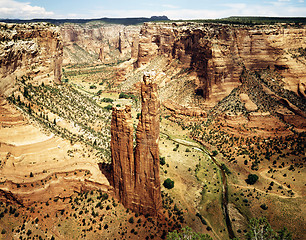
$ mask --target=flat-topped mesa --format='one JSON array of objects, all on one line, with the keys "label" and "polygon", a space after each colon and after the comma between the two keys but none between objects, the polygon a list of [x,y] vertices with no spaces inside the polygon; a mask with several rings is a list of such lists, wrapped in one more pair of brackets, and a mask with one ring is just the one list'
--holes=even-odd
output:
[{"label": "flat-topped mesa", "polygon": [[135,165],[135,198],[134,207],[135,211],[141,212],[145,214],[157,215],[161,205],[160,179],[159,174],[159,146],[158,148],[159,139],[160,115],[159,117],[160,105],[157,90],[157,85],[153,80],[155,75],[154,72],[144,73],[142,85],[141,86],[141,91],[142,109],[136,133]]},{"label": "flat-topped mesa", "polygon": [[113,178],[113,182],[115,193],[118,198],[127,208],[131,208],[131,204],[133,200],[134,182],[134,166],[133,143],[133,127],[131,113],[131,106],[128,105],[124,107],[113,107],[112,111],[111,132],[111,152],[112,158]]},{"label": "flat-topped mesa", "polygon": [[133,150],[133,128],[131,116],[131,106],[113,108],[111,127],[111,148],[113,172],[113,183],[116,195],[126,208],[128,208],[138,213],[153,215],[157,215],[161,207],[161,197],[159,171],[159,150],[158,146],[159,138],[159,114],[160,104],[157,92],[157,85],[153,80],[154,73],[146,73],[143,78],[143,82],[141,88],[142,110],[137,129],[136,136],[136,141],[135,156]]}]

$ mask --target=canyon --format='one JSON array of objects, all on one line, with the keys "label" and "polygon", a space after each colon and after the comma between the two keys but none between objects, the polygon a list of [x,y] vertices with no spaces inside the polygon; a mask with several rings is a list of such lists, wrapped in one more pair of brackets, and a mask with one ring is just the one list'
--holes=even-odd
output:
[{"label": "canyon", "polygon": [[[250,218],[266,217],[274,229],[288,228],[296,240],[306,237],[303,231],[305,208],[304,177],[305,143],[306,27],[302,24],[244,25],[182,21],[149,22],[138,25],[109,24],[96,21],[83,24],[67,23],[57,26],[48,23],[0,24],[1,53],[0,64],[0,176],[0,227],[7,230],[7,239],[25,237],[27,228],[43,238],[56,237],[62,239],[99,238],[165,239],[167,233],[189,225],[196,232],[209,235],[214,239],[228,239],[234,236],[244,240]],[[249,174],[255,174],[260,178],[253,186],[245,182]],[[162,183],[169,178],[174,181],[174,188],[168,189]],[[25,218],[7,211],[10,206]]]}]

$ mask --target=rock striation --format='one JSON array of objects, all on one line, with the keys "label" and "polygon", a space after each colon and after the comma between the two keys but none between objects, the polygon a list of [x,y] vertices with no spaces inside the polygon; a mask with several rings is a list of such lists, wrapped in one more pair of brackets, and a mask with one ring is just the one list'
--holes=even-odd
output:
[{"label": "rock striation", "polygon": [[0,61],[0,75],[1,79],[0,93],[4,93],[8,89],[12,87],[14,82],[15,77],[19,77],[25,75],[35,78],[45,78],[58,84],[61,83],[63,48],[62,39],[57,27],[54,27],[46,23],[38,23],[22,24],[0,23],[0,37],[1,41],[0,50],[1,54]]},{"label": "rock striation", "polygon": [[137,58],[138,52],[138,37],[140,29],[140,26],[127,26],[116,24],[88,23],[83,25],[73,24],[67,24],[61,25],[61,33],[63,37],[64,49],[64,64],[78,64],[87,62],[94,62],[100,60],[100,62],[107,64],[120,62],[121,61],[125,61],[131,58]]},{"label": "rock striation", "polygon": [[183,23],[145,23],[140,32],[138,57],[136,66],[140,67],[149,63],[158,56],[163,56],[169,60],[169,63],[174,60],[178,61],[183,69],[189,69],[197,74],[196,83],[197,87],[196,92],[207,100],[215,99],[215,103],[219,101],[229,94],[234,88],[240,85],[239,78],[244,67],[250,70],[264,69],[268,67],[279,70],[281,74],[285,79],[287,89],[294,91],[298,94],[299,89],[304,89],[306,76],[305,70],[305,62],[298,61],[291,52],[301,48],[306,48],[306,29],[302,26],[284,26],[280,25],[270,26],[240,26],[219,24],[197,23]]},{"label": "rock striation", "polygon": [[160,109],[160,102],[157,93],[157,85],[154,81],[154,74],[145,73],[141,87],[141,95],[142,109],[137,128],[136,133],[135,164],[135,188],[136,192],[134,202],[136,211],[156,215],[161,206],[160,178],[159,177],[159,147],[160,119],[159,115]]},{"label": "rock striation", "polygon": [[158,146],[159,140],[159,116],[160,104],[157,92],[157,84],[153,82],[154,75],[149,73],[145,73],[141,87],[141,93],[142,109],[136,133],[136,140],[135,155],[133,148],[133,127],[131,119],[131,110],[130,106],[120,107],[113,107],[111,131],[111,145],[113,176],[113,181],[116,195],[125,207],[129,208],[136,212],[144,214],[157,215],[161,207],[161,197],[159,171],[159,150]]},{"label": "rock striation", "polygon": [[113,107],[112,111],[111,132],[111,152],[112,160],[113,178],[113,182],[115,193],[122,203],[129,208],[132,206],[135,182],[134,179],[134,165],[133,142],[133,127],[131,113],[131,106],[127,106],[123,107]]}]

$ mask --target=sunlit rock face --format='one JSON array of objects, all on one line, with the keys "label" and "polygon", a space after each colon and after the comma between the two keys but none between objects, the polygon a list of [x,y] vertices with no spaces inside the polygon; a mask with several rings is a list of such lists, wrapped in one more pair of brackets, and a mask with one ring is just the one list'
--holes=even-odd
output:
[{"label": "sunlit rock face", "polygon": [[131,58],[136,58],[138,54],[138,39],[140,28],[140,26],[127,26],[116,24],[99,24],[89,23],[84,25],[70,24],[65,24],[60,26],[61,35],[63,36],[64,50],[64,64],[79,64],[91,62],[98,62],[107,64],[111,64],[127,60]]},{"label": "sunlit rock face", "polygon": [[212,100],[216,98],[216,102],[228,95],[230,91],[240,85],[239,78],[244,67],[250,70],[264,69],[268,67],[279,70],[283,77],[286,84],[286,88],[300,94],[304,91],[306,78],[305,67],[305,62],[298,61],[293,57],[292,52],[296,49],[306,47],[306,29],[301,26],[296,27],[279,25],[269,26],[256,26],[252,27],[217,24],[183,23],[145,23],[140,32],[138,57],[137,62],[137,67],[140,67],[148,63],[157,56],[163,55],[170,60],[178,60],[182,67],[191,69],[197,73],[197,87],[196,92],[201,95],[206,99]]},{"label": "sunlit rock face", "polygon": [[133,141],[133,127],[131,113],[131,106],[126,106],[124,107],[113,107],[112,113],[111,130],[111,153],[112,157],[113,177],[113,183],[116,196],[119,198],[123,205],[129,208],[132,206],[134,190],[135,183],[134,178],[134,164]]},{"label": "sunlit rock face", "polygon": [[134,155],[133,142],[133,127],[131,117],[131,110],[130,106],[120,107],[114,107],[113,110],[111,130],[112,137],[111,144],[113,175],[114,187],[116,195],[125,206],[136,212],[146,214],[157,215],[161,207],[161,197],[159,171],[159,150],[158,146],[159,138],[159,112],[160,104],[157,92],[157,84],[153,81],[154,76],[150,73],[146,73],[143,78],[141,89],[141,94],[142,110],[136,133],[136,146]]},{"label": "sunlit rock face", "polygon": [[0,63],[0,75],[1,79],[0,88],[2,94],[9,90],[14,84],[15,78],[25,75],[33,78],[39,82],[42,79],[59,84],[61,83],[62,71],[63,43],[58,28],[46,23],[14,24],[0,23],[0,37],[1,41],[0,50],[1,54]]}]

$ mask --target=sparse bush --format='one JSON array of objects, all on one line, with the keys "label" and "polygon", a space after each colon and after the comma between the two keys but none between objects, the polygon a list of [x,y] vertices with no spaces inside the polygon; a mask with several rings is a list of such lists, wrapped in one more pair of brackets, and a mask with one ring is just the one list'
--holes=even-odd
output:
[{"label": "sparse bush", "polygon": [[108,105],[103,108],[109,111],[112,109],[112,105]]},{"label": "sparse bush", "polygon": [[[111,103],[113,102],[113,99],[109,98],[104,98],[103,97],[102,102]],[[99,91],[100,91],[100,90],[99,89]]]}]

